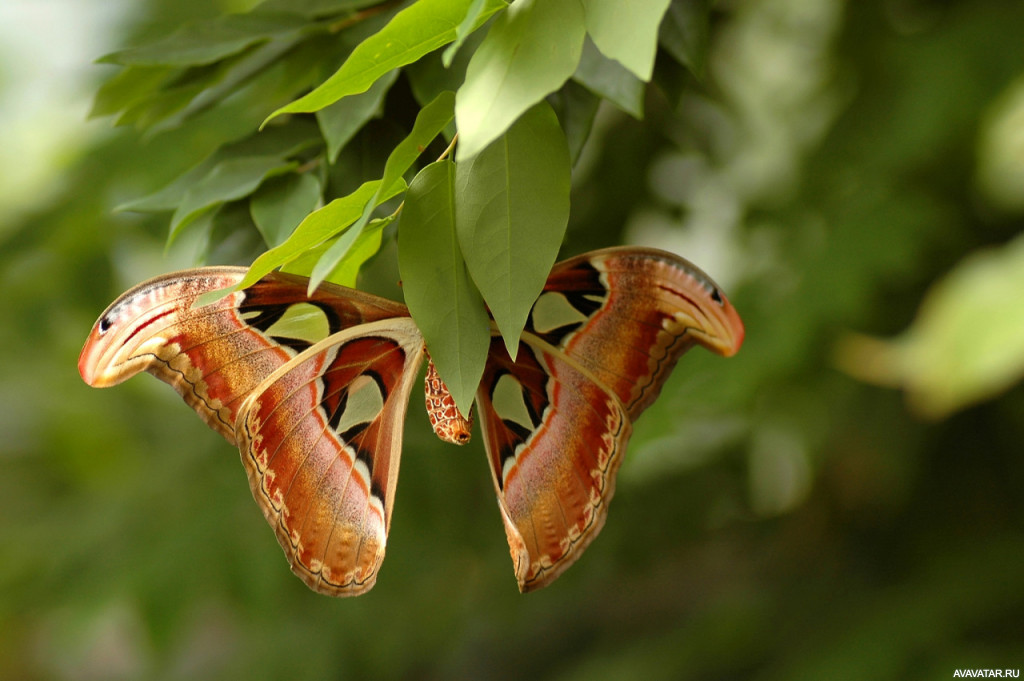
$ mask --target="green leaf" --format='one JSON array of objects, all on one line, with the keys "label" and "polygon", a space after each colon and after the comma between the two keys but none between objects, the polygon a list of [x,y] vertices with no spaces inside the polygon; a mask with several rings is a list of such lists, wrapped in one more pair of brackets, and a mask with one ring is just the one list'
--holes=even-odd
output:
[{"label": "green leaf", "polygon": [[426,148],[445,128],[454,116],[455,94],[449,90],[441,93],[420,110],[409,134],[394,149],[388,157],[382,177],[382,191],[388,188],[402,177]]},{"label": "green leaf", "polygon": [[320,143],[321,139],[316,124],[309,120],[298,118],[281,125],[269,126],[261,132],[254,132],[247,137],[226,145],[216,152],[214,156],[226,158],[242,156],[267,156],[276,155],[285,158],[299,154]]},{"label": "green leaf", "polygon": [[327,145],[329,163],[334,163],[340,150],[370,119],[379,114],[384,98],[399,74],[399,70],[395,69],[375,82],[367,91],[341,100],[317,112],[316,117]]},{"label": "green leaf", "polygon": [[254,192],[267,178],[289,171],[298,166],[297,162],[284,160],[275,155],[234,158],[218,163],[196,184],[186,191],[172,218],[168,243],[172,243],[180,231],[202,213],[223,203],[243,198]]},{"label": "green leaf", "polygon": [[[293,66],[294,48],[299,39],[296,35],[286,38],[270,40],[239,55],[220,62],[210,76],[204,80],[202,89],[189,99],[184,106],[155,121],[150,115],[144,126],[160,130],[176,127],[202,112],[218,106],[236,92],[250,83],[259,83],[273,77],[275,73]],[[295,90],[302,89],[305,79],[300,76],[293,79],[290,84]],[[264,99],[261,103],[264,111],[269,103]]]},{"label": "green leaf", "polygon": [[117,206],[115,211],[158,212],[178,208],[186,193],[205,177],[217,164],[230,159],[246,157],[267,157],[276,156],[281,159],[288,158],[320,142],[320,137],[314,123],[298,119],[290,121],[285,125],[273,126],[236,143],[225,146],[194,166],[154,193]]},{"label": "green leaf", "polygon": [[212,83],[213,74],[207,73],[200,78],[191,79],[157,91],[150,96],[139,100],[128,106],[117,119],[116,126],[133,125],[140,130],[145,130],[182,111],[201,93]]},{"label": "green leaf", "polygon": [[468,162],[459,162],[456,167],[456,225],[461,246],[469,271],[482,294],[501,332],[510,355],[515,358],[520,336],[531,307],[541,291],[559,250],[569,216],[570,162],[566,139],[550,106],[543,102],[528,111],[506,134]]},{"label": "green leaf", "polygon": [[458,51],[465,41],[467,37],[475,31],[481,24],[478,20],[485,8],[487,4],[486,0],[473,0],[465,16],[456,29],[456,38],[444,51],[442,55],[442,62],[445,68],[450,68],[453,60]]},{"label": "green leaf", "polygon": [[319,259],[310,276],[310,281],[308,285],[310,293],[332,274],[345,259],[362,234],[362,225],[358,228],[354,227],[349,228],[337,239],[330,245]]},{"label": "green leaf", "polygon": [[839,349],[838,362],[843,369],[856,377],[877,383],[906,388],[910,403],[926,417],[940,418],[968,405],[996,395],[1024,377],[1024,307],[1020,302],[1020,293],[1024,288],[1024,236],[1002,247],[972,254],[929,290],[912,325],[904,334],[890,341],[852,335]]},{"label": "green leaf", "polygon": [[287,238],[308,214],[315,210],[321,198],[321,186],[319,180],[311,173],[292,173],[266,181],[253,196],[250,203],[250,212],[253,221],[269,247],[274,247],[284,242]]},{"label": "green leaf", "polygon": [[[318,111],[346,96],[364,92],[377,80],[389,72],[417,60],[424,55],[454,40],[460,23],[465,16],[472,0],[419,0],[394,16],[385,27],[359,44],[340,68],[324,83],[305,96],[275,111],[267,120],[285,113],[310,112]],[[502,0],[488,0],[487,6],[477,19],[480,25],[492,14],[506,6]]]},{"label": "green leaf", "polygon": [[204,213],[197,217],[186,231],[173,244],[168,244],[165,248],[165,256],[172,256],[172,249],[178,254],[185,254],[183,260],[197,265],[201,265],[207,262],[212,246],[211,240],[216,220],[220,211],[220,206]]},{"label": "green leaf", "polygon": [[[373,196],[380,184],[380,180],[374,180],[363,184],[349,195],[334,200],[306,217],[284,243],[267,251],[254,261],[247,274],[236,288],[244,288],[254,283],[273,270],[294,260],[344,230],[358,218],[366,202]],[[392,192],[384,196],[385,200],[405,190],[405,186],[403,182],[395,185]]]},{"label": "green leaf", "polygon": [[272,38],[298,34],[310,24],[303,18],[284,13],[264,14],[251,13],[225,15],[211,20],[185,25],[167,37],[151,44],[112,53],[100,58],[99,62],[126,65],[163,66],[191,66],[209,64],[238,53],[255,44]]},{"label": "green leaf", "polygon": [[[403,70],[407,77],[416,101],[423,105],[431,101],[440,93],[447,90],[454,92],[461,86],[465,79],[466,68],[473,54],[483,40],[484,32],[478,31],[469,36],[460,51],[456,53],[450,66],[444,67],[441,53],[435,52],[427,55],[415,63],[410,65]],[[452,124],[449,138],[455,134],[455,126]]]},{"label": "green leaf", "polygon": [[378,190],[366,204],[358,220],[351,229],[352,234],[346,238],[338,239],[323,255],[321,261],[313,270],[310,286],[315,288],[322,281],[329,278],[328,273],[332,272],[346,259],[348,249],[354,246],[374,209],[383,201],[382,197],[402,178],[422,152],[448,124],[454,116],[454,93],[447,91],[441,93],[420,111],[409,135],[398,144],[388,157]]},{"label": "green leaf", "polygon": [[572,78],[594,93],[612,102],[624,111],[639,120],[643,118],[645,84],[619,63],[602,55],[590,39],[585,41],[580,63]]},{"label": "green leaf", "polygon": [[356,286],[358,275],[364,263],[379,252],[381,246],[383,230],[397,219],[393,214],[369,222],[359,235],[345,257],[325,279],[333,282],[352,287]]},{"label": "green leaf", "polygon": [[[334,58],[334,53],[321,35],[301,42],[285,56],[271,63],[265,68],[260,70],[221,100],[214,102],[198,115],[205,117],[192,121],[193,129],[211,128],[218,131],[221,139],[234,139],[240,132],[258,129],[268,111],[292,99],[297,93],[305,90],[318,80],[322,60]],[[295,122],[294,117],[286,121],[277,122],[290,124]],[[309,119],[309,124],[316,130],[315,120]],[[339,45],[334,51],[343,51],[344,47]],[[322,142],[322,137],[317,129],[316,136]],[[261,133],[275,126],[266,126]],[[273,43],[263,46],[269,49]]]},{"label": "green leaf", "polygon": [[183,173],[157,191],[145,196],[119,205],[114,208],[115,212],[129,211],[136,212],[157,212],[174,210],[180,203],[186,192],[210,172],[210,171],[221,159],[214,154]]},{"label": "green leaf", "polygon": [[586,16],[586,28],[597,46],[604,55],[617,61],[643,81],[650,81],[657,49],[659,25],[669,5],[669,0],[646,0],[642,2],[623,2],[619,0],[582,0]]},{"label": "green leaf", "polygon": [[[231,201],[203,214],[211,216],[210,226],[208,231],[206,247],[196,260],[197,265],[219,263],[238,258],[240,253],[257,252],[264,245],[254,226],[247,201]],[[186,234],[196,229],[196,223],[203,221],[201,217],[186,230]]]},{"label": "green leaf", "polygon": [[579,0],[518,0],[504,14],[497,18],[469,63],[465,82],[458,92],[456,100],[456,119],[460,137],[457,155],[459,161],[471,158],[503,133],[525,111],[562,85],[574,72],[579,61],[585,32],[583,12]]},{"label": "green leaf", "polygon": [[[323,280],[354,288],[356,286],[359,273],[363,265],[380,250],[383,229],[395,221],[396,217],[391,215],[381,218],[372,220],[362,231],[349,250],[346,256]],[[338,240],[336,236],[281,267],[281,271],[297,274],[308,277],[327,249]]]},{"label": "green leaf", "polygon": [[152,97],[176,70],[170,67],[133,66],[122,69],[103,84],[98,90],[88,116],[93,118],[117,113]]},{"label": "green leaf", "polygon": [[424,168],[411,183],[400,219],[398,246],[399,263],[406,303],[425,340],[433,361],[463,415],[467,415],[483,372],[490,343],[489,320],[480,294],[468,276],[456,234],[453,189],[455,168],[449,160],[436,162]]},{"label": "green leaf", "polygon": [[555,107],[556,113],[567,140],[571,162],[575,165],[590,134],[601,99],[583,86],[574,81],[570,81],[552,96],[552,103]]},{"label": "green leaf", "polygon": [[[296,36],[272,40],[211,65],[173,70],[160,88],[132,101],[117,120],[118,125],[134,124],[137,128],[159,131],[174,128],[207,111],[214,111],[211,120],[198,122],[196,128],[224,126],[228,118],[238,119],[235,130],[246,130],[259,124],[265,116],[266,111],[289,101],[299,92],[310,86],[318,78],[319,64],[347,54],[350,48],[332,35],[330,42],[325,41],[323,35],[315,35],[305,41]],[[225,131],[229,138],[237,133]]]},{"label": "green leaf", "polygon": [[688,68],[692,74],[699,78],[703,77],[706,68],[707,54],[710,41],[710,15],[711,0],[673,0],[660,27],[659,36],[660,42],[674,59]]}]

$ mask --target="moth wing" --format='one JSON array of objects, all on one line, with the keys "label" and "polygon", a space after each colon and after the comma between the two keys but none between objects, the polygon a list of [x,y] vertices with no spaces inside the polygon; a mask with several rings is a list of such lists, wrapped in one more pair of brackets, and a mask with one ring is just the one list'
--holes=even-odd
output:
[{"label": "moth wing", "polygon": [[412,319],[403,317],[364,324],[333,335],[303,351],[264,380],[242,404],[235,428],[239,449],[254,498],[276,534],[294,572],[313,590],[333,596],[357,595],[373,587],[385,549],[398,474],[406,406],[424,351],[422,338]]}]

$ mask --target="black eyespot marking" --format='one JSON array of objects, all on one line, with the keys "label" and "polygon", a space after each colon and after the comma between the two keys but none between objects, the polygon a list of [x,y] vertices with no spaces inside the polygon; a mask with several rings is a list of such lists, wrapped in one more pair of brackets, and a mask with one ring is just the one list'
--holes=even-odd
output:
[{"label": "black eyespot marking", "polygon": [[712,300],[720,305],[724,304],[723,303],[723,299],[720,292],[717,288],[712,288],[711,292],[711,296]]},{"label": "black eyespot marking", "polygon": [[106,333],[112,326],[112,322],[109,317],[104,317],[99,321],[98,329],[100,334]]}]

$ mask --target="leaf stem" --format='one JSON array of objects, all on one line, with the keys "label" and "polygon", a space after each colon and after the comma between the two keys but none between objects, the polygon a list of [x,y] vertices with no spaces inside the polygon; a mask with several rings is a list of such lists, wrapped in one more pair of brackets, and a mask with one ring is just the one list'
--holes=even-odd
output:
[{"label": "leaf stem", "polygon": [[457,143],[459,135],[457,131],[448,146],[441,154],[436,160],[439,161],[443,160],[449,156],[455,147]]},{"label": "leaf stem", "polygon": [[[439,156],[435,161],[440,161],[450,156],[458,140],[458,133],[456,133],[447,147]],[[404,205],[405,201],[403,200],[391,215],[390,217],[397,218]]]}]

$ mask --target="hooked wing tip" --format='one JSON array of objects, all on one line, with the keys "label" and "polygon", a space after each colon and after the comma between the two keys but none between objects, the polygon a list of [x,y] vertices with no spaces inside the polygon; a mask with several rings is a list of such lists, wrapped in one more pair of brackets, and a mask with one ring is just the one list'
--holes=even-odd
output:
[{"label": "hooked wing tip", "polygon": [[722,297],[721,301],[712,306],[705,306],[703,320],[687,329],[693,338],[707,349],[724,357],[731,357],[738,352],[745,338],[745,328],[738,313],[728,300]]},{"label": "hooked wing tip", "polygon": [[742,345],[745,338],[745,328],[739,314],[729,302],[725,301],[723,312],[723,316],[725,332],[721,349],[722,356],[726,357],[730,357],[736,354]]},{"label": "hooked wing tip", "polygon": [[78,362],[78,369],[81,376],[85,383],[93,387],[102,387],[107,384],[100,379],[99,371],[97,371],[96,352],[96,333],[95,328],[90,334],[86,342],[81,351]]}]

